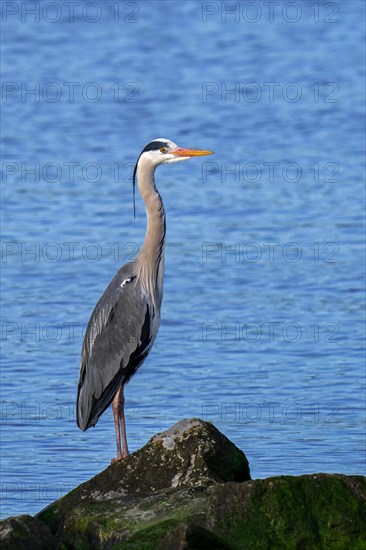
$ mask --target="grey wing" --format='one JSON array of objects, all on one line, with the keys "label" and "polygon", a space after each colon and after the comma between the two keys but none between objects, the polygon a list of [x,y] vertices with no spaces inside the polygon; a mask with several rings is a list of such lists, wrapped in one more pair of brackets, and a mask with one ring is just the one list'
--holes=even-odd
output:
[{"label": "grey wing", "polygon": [[83,431],[96,423],[99,417],[110,404],[121,383],[127,381],[141,364],[149,352],[152,340],[150,310],[148,302],[134,273],[134,264],[130,263],[120,269],[104,293],[94,310],[88,324],[83,344],[77,402],[77,424]]}]

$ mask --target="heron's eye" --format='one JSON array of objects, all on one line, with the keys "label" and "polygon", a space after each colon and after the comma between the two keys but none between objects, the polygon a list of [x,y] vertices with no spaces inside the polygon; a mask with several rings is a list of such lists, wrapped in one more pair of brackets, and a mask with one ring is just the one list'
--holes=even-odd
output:
[{"label": "heron's eye", "polygon": [[162,148],[160,148],[160,152],[164,154],[165,153],[169,150],[168,149],[164,147]]}]

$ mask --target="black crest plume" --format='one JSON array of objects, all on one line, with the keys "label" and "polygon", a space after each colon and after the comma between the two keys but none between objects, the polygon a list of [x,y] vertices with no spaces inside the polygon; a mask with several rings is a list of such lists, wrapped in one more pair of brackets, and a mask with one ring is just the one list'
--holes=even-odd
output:
[{"label": "black crest plume", "polygon": [[136,182],[136,178],[138,159],[135,166],[133,174],[133,181],[132,185],[133,189],[133,208],[134,220],[136,216],[135,199],[135,192]]}]

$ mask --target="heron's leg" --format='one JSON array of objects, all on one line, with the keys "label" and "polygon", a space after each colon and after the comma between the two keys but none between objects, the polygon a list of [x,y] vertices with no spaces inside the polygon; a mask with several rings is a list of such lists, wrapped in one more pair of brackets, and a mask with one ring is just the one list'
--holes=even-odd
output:
[{"label": "heron's leg", "polygon": [[122,437],[122,458],[126,458],[129,454],[127,442],[126,429],[125,425],[124,410],[125,399],[124,396],[124,384],[123,384],[120,389],[118,393],[119,393],[119,415],[120,425]]},{"label": "heron's leg", "polygon": [[119,408],[121,387],[117,392],[113,400],[112,405],[113,414],[115,427],[116,437],[117,453],[117,457],[116,459],[112,459],[112,463],[122,458],[121,442],[121,438],[119,418]]}]

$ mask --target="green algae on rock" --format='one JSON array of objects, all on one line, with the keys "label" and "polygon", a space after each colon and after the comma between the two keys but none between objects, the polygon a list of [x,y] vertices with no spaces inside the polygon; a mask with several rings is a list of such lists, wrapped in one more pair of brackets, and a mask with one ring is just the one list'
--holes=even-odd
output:
[{"label": "green algae on rock", "polygon": [[256,548],[307,549],[324,549],[335,550],[366,549],[366,479],[361,476],[349,476],[337,474],[325,474],[321,473],[301,476],[281,476],[239,484],[230,482],[216,486],[210,498],[211,521],[205,526],[224,539],[232,549]]},{"label": "green algae on rock", "polygon": [[[24,538],[14,547],[16,536],[33,524],[35,534],[40,533],[50,545],[38,547],[52,549],[56,543],[59,550],[179,550],[253,550],[257,549],[366,550],[366,479],[361,476],[348,476],[337,474],[317,474],[298,476],[283,476],[251,481],[248,462],[244,454],[211,424],[195,419],[181,421],[168,430],[155,436],[141,449],[126,459],[113,465],[46,508],[35,517],[21,516],[4,520],[5,529],[0,530],[0,541],[3,549],[32,550],[37,547],[24,544]],[[29,542],[36,540],[29,535]],[[7,533],[8,540],[1,533]]]},{"label": "green algae on rock", "polygon": [[2,550],[51,550],[56,549],[56,540],[51,531],[44,523],[28,515],[22,515],[14,517],[10,517],[0,522],[0,539]]},{"label": "green algae on rock", "polygon": [[109,550],[132,549],[145,550],[185,548],[190,550],[211,549],[251,550],[266,548],[282,549],[337,550],[366,549],[366,479],[360,476],[316,474],[296,477],[286,476],[243,482],[229,482],[196,488],[191,487],[166,489],[145,497],[131,496],[94,502],[81,503],[68,510],[59,526],[57,538],[63,542],[64,548],[72,550]]},{"label": "green algae on rock", "polygon": [[145,496],[166,489],[185,487],[202,487],[226,481],[244,481],[250,479],[249,465],[244,453],[240,450],[210,423],[195,419],[180,421],[167,430],[154,436],[146,445],[123,460],[109,466],[102,472],[72,491],[56,503],[60,513],[78,503],[95,502],[121,498],[131,495]]}]

